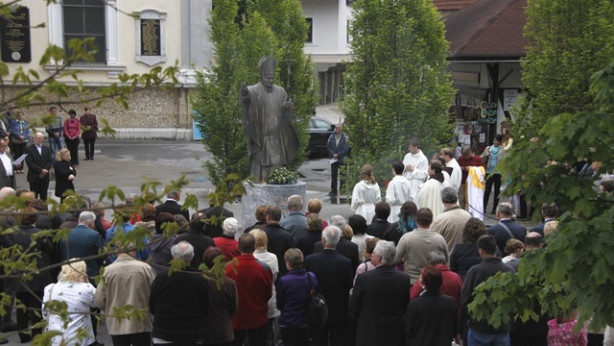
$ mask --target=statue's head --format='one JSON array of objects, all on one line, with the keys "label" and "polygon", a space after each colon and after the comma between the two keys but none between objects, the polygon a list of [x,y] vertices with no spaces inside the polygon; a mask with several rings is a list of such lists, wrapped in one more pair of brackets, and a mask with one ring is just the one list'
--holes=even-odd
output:
[{"label": "statue's head", "polygon": [[262,57],[259,62],[260,73],[261,75],[261,82],[267,89],[271,89],[273,86],[274,77],[275,73],[275,60],[271,55],[266,57]]}]

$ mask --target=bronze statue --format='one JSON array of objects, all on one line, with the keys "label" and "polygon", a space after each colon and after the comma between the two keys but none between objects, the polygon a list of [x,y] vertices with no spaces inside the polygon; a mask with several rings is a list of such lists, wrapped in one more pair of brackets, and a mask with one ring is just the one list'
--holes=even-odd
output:
[{"label": "bronze statue", "polygon": [[243,114],[248,153],[250,160],[250,174],[265,183],[269,173],[278,167],[289,164],[296,157],[299,145],[298,138],[292,124],[292,113],[293,105],[284,89],[273,83],[275,71],[275,61],[272,56],[261,58],[259,63],[261,78],[260,82],[251,86],[241,85],[240,98]]}]

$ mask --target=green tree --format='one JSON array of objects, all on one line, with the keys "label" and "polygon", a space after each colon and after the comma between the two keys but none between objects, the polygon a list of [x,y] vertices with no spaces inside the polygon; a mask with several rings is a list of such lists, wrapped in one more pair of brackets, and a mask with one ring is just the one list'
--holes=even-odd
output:
[{"label": "green tree", "polygon": [[[614,220],[614,195],[597,192],[596,185],[602,174],[611,173],[614,169],[614,96],[614,63],[610,63],[607,67],[594,75],[588,92],[595,98],[586,111],[551,116],[533,139],[517,142],[503,164],[503,169],[512,176],[524,178],[517,179],[508,187],[514,191],[524,190],[528,199],[545,203],[557,202],[565,213],[560,217],[557,231],[545,239],[546,249],[528,252],[523,258],[516,274],[507,273],[488,280],[476,289],[474,302],[469,306],[472,314],[496,326],[509,322],[510,318],[521,319],[536,318],[538,313],[542,312],[552,316],[569,315],[575,311],[579,312],[581,326],[589,317],[595,326],[614,325],[614,303],[610,298],[614,280],[614,261],[612,227]],[[584,158],[601,163],[596,176],[582,179],[574,169],[576,163]],[[543,311],[533,311],[535,300],[539,301]]]},{"label": "green tree", "polygon": [[531,94],[533,107],[527,129],[532,136],[544,125],[549,117],[565,112],[591,111],[593,96],[590,91],[590,76],[608,63],[614,54],[614,4],[608,0],[529,0],[526,8],[527,22],[525,29],[525,36],[528,42],[526,58],[522,61],[522,81]]},{"label": "green tree", "polygon": [[[446,56],[448,44],[444,36],[444,25],[440,15],[430,0],[405,0],[393,1],[359,0],[353,3],[354,16],[351,26],[351,53],[353,58],[346,75],[347,96],[342,104],[352,148],[352,158],[349,170],[355,174],[361,164],[369,163],[375,168],[376,176],[383,178],[390,176],[390,162],[402,159],[407,150],[408,139],[415,137],[420,139],[424,151],[435,151],[441,143],[450,139],[451,128],[448,112],[454,93],[447,68]],[[355,181],[357,177],[353,174],[348,181]]]},{"label": "green tree", "polygon": [[[306,129],[310,115],[314,113],[316,98],[313,66],[309,58],[304,55],[302,50],[307,34],[307,26],[298,0],[262,0],[242,2],[240,9],[236,0],[216,0],[211,19],[212,41],[214,45],[215,65],[208,71],[199,76],[199,86],[197,91],[191,95],[192,106],[198,113],[195,118],[200,121],[200,128],[206,136],[203,142],[206,149],[214,155],[214,159],[205,164],[214,183],[231,173],[238,173],[243,179],[249,175],[249,167],[239,95],[241,83],[253,84],[260,79],[258,61],[262,56],[273,55],[277,62],[277,71],[275,83],[284,86],[294,104],[295,127],[299,136],[301,148],[306,146],[308,138]],[[297,167],[305,157],[302,149],[301,154],[291,166]]]}]

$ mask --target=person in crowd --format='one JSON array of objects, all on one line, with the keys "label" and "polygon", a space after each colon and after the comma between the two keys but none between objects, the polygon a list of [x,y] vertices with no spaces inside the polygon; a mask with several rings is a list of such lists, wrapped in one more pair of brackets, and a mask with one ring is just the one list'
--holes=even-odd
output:
[{"label": "person in crowd", "polygon": [[163,212],[168,212],[174,215],[179,214],[183,215],[188,221],[190,218],[188,209],[183,209],[179,201],[181,197],[181,192],[177,190],[173,190],[168,193],[166,197],[167,197],[164,203],[156,206],[156,214]]},{"label": "person in crowd", "polygon": [[55,177],[56,181],[55,188],[55,196],[61,198],[61,202],[66,198],[65,193],[70,190],[75,192],[74,181],[77,174],[76,170],[71,163],[71,154],[69,150],[64,148],[57,151],[56,156],[56,160],[54,165]]},{"label": "person in crowd", "polygon": [[506,264],[512,268],[514,272],[516,272],[522,256],[524,252],[524,248],[525,246],[523,242],[515,238],[507,239],[506,245],[504,250],[507,255],[506,257],[503,257],[502,262]]},{"label": "person in crowd", "polygon": [[152,236],[156,234],[155,224],[156,212],[155,207],[150,203],[145,203],[141,208],[141,220],[133,224],[135,228],[143,228],[148,230],[150,235]]},{"label": "person in crowd", "polygon": [[248,233],[252,230],[257,228],[260,229],[264,229],[266,226],[266,217],[265,213],[267,205],[260,205],[255,209],[255,214],[256,222],[252,225],[246,228],[245,229],[243,233]]},{"label": "person in crowd", "polygon": [[214,243],[217,248],[221,249],[225,257],[225,261],[229,261],[236,257],[240,255],[238,247],[238,242],[235,238],[236,233],[238,232],[241,227],[237,219],[232,217],[224,219],[222,224],[223,234],[219,237],[213,238]]},{"label": "person in crowd", "polygon": [[[253,254],[257,260],[266,264],[270,268],[273,279],[273,283],[277,281],[279,273],[278,261],[276,255],[267,251],[267,237],[265,232],[260,230],[253,230],[250,234],[254,235],[256,249]],[[279,344],[281,341],[281,334],[279,327],[278,318],[281,312],[277,309],[275,284],[272,287],[272,295],[268,302],[268,311],[267,316],[270,327],[267,334],[267,344],[270,345]]]},{"label": "person in crowd", "polygon": [[285,274],[287,270],[283,262],[283,255],[289,248],[293,248],[296,244],[294,239],[290,233],[279,224],[281,217],[281,209],[274,205],[268,205],[265,211],[265,215],[267,224],[263,231],[266,233],[268,240],[268,247],[269,251],[277,256],[279,270],[281,275]]},{"label": "person in crowd", "polygon": [[177,224],[178,228],[177,235],[185,233],[189,230],[189,224],[188,220],[186,220],[184,216],[180,214],[176,214],[174,215],[173,216],[174,220]]},{"label": "person in crowd", "polygon": [[373,236],[367,235],[367,224],[365,219],[361,215],[355,214],[348,219],[348,223],[353,231],[353,236],[351,240],[354,243],[358,246],[359,256],[359,261],[364,263],[365,259],[364,255],[365,249],[365,241]]},{"label": "person in crowd", "polygon": [[379,186],[376,181],[371,165],[366,164],[360,170],[361,180],[354,186],[351,203],[351,208],[355,213],[363,216],[367,220],[367,224],[371,224],[372,221],[375,214],[375,204],[381,201],[381,192]]},{"label": "person in crowd", "polygon": [[347,345],[348,330],[347,317],[348,309],[349,291],[352,287],[353,273],[352,263],[349,259],[338,253],[335,249],[341,236],[341,230],[336,226],[330,225],[322,231],[322,239],[323,251],[314,253],[305,258],[305,266],[307,270],[315,273],[321,294],[325,297],[328,308],[328,318],[323,328],[313,338],[312,345]]},{"label": "person in crowd", "polygon": [[[558,226],[558,221],[551,221],[546,223],[543,230],[544,236],[545,237],[552,235],[556,230]],[[530,232],[528,233],[532,233],[534,232]],[[538,233],[540,232],[536,232],[534,233]],[[525,239],[526,241],[526,236]]]},{"label": "person in crowd", "polygon": [[150,265],[135,258],[137,252],[134,243],[127,243],[123,249],[118,248],[117,258],[113,263],[106,267],[95,294],[96,304],[107,315],[105,319],[108,331],[114,345],[150,346],[151,342],[152,321],[149,314],[145,314],[139,318],[121,318],[113,316],[115,309],[131,305],[135,309],[148,309],[151,285],[156,276],[154,271]]},{"label": "person in crowd", "polygon": [[440,234],[443,236],[447,243],[449,252],[452,253],[456,244],[461,242],[464,227],[466,223],[472,216],[458,205],[458,198],[457,189],[450,187],[446,187],[441,190],[441,200],[445,209],[441,214],[435,217],[431,226],[431,230]]},{"label": "person in crowd", "polygon": [[81,133],[81,124],[74,109],[70,109],[68,113],[70,118],[64,121],[63,131],[67,149],[70,151],[71,157],[71,164],[77,167],[79,163],[78,154],[78,150],[80,141],[79,137]]},{"label": "person in crowd", "polygon": [[[331,134],[327,142],[327,150],[329,154],[329,158],[331,159],[331,190],[328,194],[332,197],[338,194],[338,181],[337,183],[339,169],[344,163],[344,158],[349,154],[350,150],[346,134],[342,130],[342,124],[338,123],[335,127],[335,132]],[[339,185],[341,191],[343,188],[344,182],[341,178]]]},{"label": "person in crowd", "polygon": [[431,209],[434,217],[436,217],[443,212],[444,206],[441,200],[441,191],[444,187],[443,183],[442,166],[438,161],[432,161],[429,170],[429,179],[424,184],[420,185],[418,194],[416,200],[418,207]]},{"label": "person in crowd", "polygon": [[347,224],[345,224],[343,229],[342,230],[342,238],[347,239],[345,240],[351,241],[353,237],[353,231],[351,227]]},{"label": "person in crowd", "polygon": [[312,213],[307,216],[307,233],[301,237],[297,241],[297,248],[300,249],[304,256],[307,256],[313,253],[315,244],[321,240],[322,226],[324,222],[318,214]]},{"label": "person in crowd", "polygon": [[6,187],[15,188],[16,186],[16,180],[15,175],[18,169],[14,165],[13,161],[13,157],[8,150],[8,143],[6,138],[0,136],[0,158],[1,162],[0,167],[0,187],[2,188]]},{"label": "person in crowd", "polygon": [[194,253],[194,249],[190,243],[182,241],[172,246],[171,251],[173,259],[181,260],[183,264],[182,270],[171,273],[163,272],[156,276],[152,283],[149,298],[149,310],[153,316],[153,324],[152,337],[153,345],[163,345],[171,343],[178,345],[195,345],[202,344],[204,337],[205,319],[209,309],[209,284],[207,279],[194,268],[190,267]]},{"label": "person in crowd", "polygon": [[435,266],[429,265],[422,270],[420,281],[424,289],[420,296],[412,300],[408,305],[404,323],[407,336],[407,340],[406,345],[412,346],[416,345],[449,346],[454,338],[460,343],[457,305],[455,301],[452,297],[446,295],[440,291],[442,284],[445,280],[441,272]]},{"label": "person in crowd", "polygon": [[50,179],[49,171],[51,168],[53,163],[51,158],[51,154],[55,155],[55,151],[52,152],[49,147],[45,146],[42,144],[44,136],[41,132],[37,132],[35,135],[33,144],[27,146],[26,151],[27,156],[25,160],[28,167],[27,180],[29,182],[30,190],[35,193],[35,197],[43,200],[47,200],[47,193]]},{"label": "person in crowd", "polygon": [[105,213],[106,208],[105,204],[101,202],[98,202],[92,205],[92,210],[96,215],[96,229],[104,238],[106,235],[106,230],[112,227],[112,223],[105,218]]},{"label": "person in crowd", "polygon": [[450,182],[451,180],[450,173],[454,170],[450,167],[446,167],[446,162],[443,156],[439,153],[435,153],[431,159],[431,162],[438,162],[441,164],[442,168],[443,182],[443,186],[446,187],[451,186]]},{"label": "person in crowd", "polygon": [[192,219],[189,224],[189,228],[187,232],[178,235],[175,239],[175,244],[185,241],[191,244],[195,255],[192,258],[190,265],[189,266],[197,270],[202,262],[202,257],[206,249],[211,246],[215,246],[214,241],[209,236],[205,235],[204,231],[206,223],[204,214],[198,212],[194,214]]},{"label": "person in crowd", "polygon": [[468,209],[467,198],[467,185],[466,183],[470,167],[484,166],[484,163],[480,155],[475,155],[475,152],[472,147],[468,146],[464,146],[462,150],[462,156],[457,159],[462,171],[462,178],[460,195],[460,204],[463,209]]},{"label": "person in crowd", "polygon": [[[478,285],[499,272],[509,272],[513,269],[502,262],[502,260],[496,256],[497,247],[497,243],[494,237],[490,233],[479,237],[477,241],[477,245],[479,253],[482,258],[482,262],[474,266],[470,269],[465,277],[461,295],[461,300],[463,305],[463,309],[468,312],[467,307],[473,300],[473,291]],[[497,328],[493,327],[486,321],[479,321],[473,318],[469,312],[467,342],[468,345],[510,345],[510,338],[509,334],[510,328],[510,324],[503,324]]]},{"label": "person in crowd", "polygon": [[[366,238],[364,252],[363,254],[364,260],[358,267],[355,274],[354,279],[354,283],[356,282],[356,278],[361,274],[369,271],[375,269],[375,265],[372,263],[371,258],[374,249],[377,243],[380,239],[376,237],[371,237],[367,239]],[[353,291],[353,288],[350,292],[350,295]]]},{"label": "person in crowd", "polygon": [[486,161],[486,173],[487,175],[485,191],[483,201],[483,211],[487,210],[487,206],[489,197],[494,183],[494,195],[493,206],[491,214],[495,214],[495,208],[498,204],[501,185],[501,173],[495,170],[503,155],[501,145],[502,139],[502,134],[496,134],[493,140],[493,145],[487,147],[481,157]]},{"label": "person in crowd", "polygon": [[237,257],[237,264],[233,263],[226,268],[226,275],[236,282],[239,300],[237,315],[233,316],[232,323],[235,337],[233,345],[242,346],[246,338],[252,346],[265,346],[269,327],[268,319],[268,302],[272,295],[273,276],[271,268],[263,262],[257,260],[253,254],[256,250],[255,237],[250,233],[242,235],[239,239],[239,248],[241,255]]},{"label": "person in crowd", "polygon": [[388,203],[384,202],[378,202],[375,206],[375,216],[372,221],[367,228],[367,234],[378,238],[383,239],[386,232],[390,228],[390,223],[388,222],[388,218],[391,212],[391,209]]},{"label": "person in crowd", "polygon": [[16,104],[12,102],[6,104],[5,111],[0,118],[0,132],[6,133],[7,134],[11,132],[11,122],[14,117],[15,117],[16,113],[18,110],[18,108]]},{"label": "person in crowd", "polygon": [[[78,225],[71,230],[66,241],[60,241],[60,247],[62,260],[67,260],[71,258],[88,258],[99,254],[103,244],[102,236],[98,232],[94,230],[94,223],[97,215],[90,211],[83,211],[79,214],[78,221]],[[86,261],[87,267],[87,276],[93,280],[93,277],[98,275],[100,266],[102,265],[103,260],[102,256],[99,258],[91,258]]]},{"label": "person in crowd", "polygon": [[234,213],[227,209],[222,206],[215,206],[213,199],[209,198],[209,208],[203,209],[198,212],[202,213],[205,217],[206,221],[205,229],[204,230],[206,235],[212,238],[219,237],[224,233],[222,228],[223,222],[226,218],[234,217]]},{"label": "person in crowd", "polygon": [[293,248],[286,251],[284,258],[288,272],[278,280],[276,285],[277,303],[277,307],[281,312],[279,319],[279,323],[284,346],[305,346],[309,345],[309,340],[307,324],[308,311],[312,296],[312,292],[319,292],[319,286],[315,273],[308,272],[303,268],[304,258],[302,253],[299,249]]},{"label": "person in crowd", "polygon": [[97,119],[95,115],[91,113],[91,107],[85,107],[85,112],[80,118],[80,122],[82,129],[82,138],[84,142],[85,156],[85,160],[94,160],[95,143],[97,136],[98,128],[98,124]]},{"label": "person in crowd", "polygon": [[[358,246],[350,240],[348,240],[341,236],[337,243],[335,248],[338,253],[346,258],[350,259],[353,269],[352,276],[360,262],[359,259]],[[346,224],[346,221],[344,217],[340,215],[334,215],[329,219],[329,224],[336,227],[340,230],[345,228]],[[318,241],[314,246],[314,253],[320,252],[324,250],[324,245],[322,241]]]},{"label": "person in crowd", "polygon": [[[432,251],[428,257],[428,266],[431,266],[440,271],[443,280],[440,286],[439,292],[442,294],[447,295],[455,299],[458,310],[460,313],[461,301],[461,293],[463,282],[459,275],[451,270],[447,265],[445,255],[440,251]],[[424,284],[420,278],[412,287],[410,291],[410,300],[414,300],[422,295],[424,291]]]},{"label": "person in crowd", "polygon": [[303,213],[303,199],[298,195],[293,195],[288,197],[287,206],[289,214],[280,221],[280,225],[294,237],[295,241],[306,233],[307,231],[306,217]]},{"label": "person in crowd", "polygon": [[393,179],[388,184],[386,191],[386,196],[385,200],[390,206],[391,211],[387,222],[393,223],[398,221],[401,207],[405,202],[410,201],[411,191],[411,183],[403,176],[404,166],[402,162],[398,161],[392,164],[392,169]]},{"label": "person in crowd", "polygon": [[[125,205],[119,207],[116,212],[118,216],[118,220],[121,224],[113,226],[106,231],[105,240],[105,244],[112,244],[117,247],[116,240],[115,240],[118,235],[123,235],[134,231],[135,227],[129,222],[130,214],[130,207]],[[146,246],[141,250],[137,250],[136,254],[136,258],[140,260],[147,260],[150,252],[149,246],[147,246],[148,240],[148,236],[143,236],[143,242]],[[116,255],[112,254],[106,259],[107,263],[112,263],[116,260]]]},{"label": "person in crowd", "polygon": [[[62,265],[57,283],[48,285],[44,288],[44,292],[41,311],[43,319],[47,321],[47,331],[56,331],[62,334],[51,338],[51,346],[69,345],[77,345],[82,346],[95,345],[96,341],[90,315],[90,310],[96,307],[96,303],[95,299],[96,289],[88,280],[86,262],[78,260]],[[52,301],[66,303],[66,311],[68,314],[68,323],[66,326],[62,316],[46,308],[46,305]]]},{"label": "person in crowd", "polygon": [[412,285],[419,279],[422,268],[428,264],[428,256],[430,252],[438,250],[443,252],[447,261],[449,257],[448,248],[444,238],[439,234],[431,231],[430,228],[433,218],[432,212],[427,208],[420,208],[416,215],[417,229],[402,236],[396,249],[396,256],[394,260],[394,265],[404,260],[404,268],[406,273],[410,275]]},{"label": "person in crowd", "polygon": [[429,168],[429,162],[426,156],[421,151],[418,139],[414,138],[409,141],[408,149],[409,153],[406,154],[403,160],[403,163],[405,167],[404,175],[409,181],[411,185],[411,190],[410,200],[415,201],[418,194],[419,186],[425,182],[429,176],[428,172]]},{"label": "person in crowd", "polygon": [[548,204],[545,203],[541,205],[541,214],[544,221],[540,224],[535,226],[528,231],[533,232],[537,232],[544,236],[544,230],[545,226],[548,222],[555,221],[556,217],[558,216],[559,210],[558,206],[554,203]]},{"label": "person in crowd", "polygon": [[455,157],[455,151],[450,148],[445,148],[441,150],[441,154],[445,161],[445,167],[452,170],[450,174],[450,186],[458,192],[460,188],[462,181],[462,170],[458,162]]},{"label": "person in crowd", "polygon": [[149,242],[150,250],[150,254],[147,261],[152,267],[156,275],[167,271],[172,259],[171,248],[176,242],[176,235],[170,236],[166,236],[164,233],[164,229],[165,225],[175,222],[173,214],[162,212],[155,217],[155,233]]},{"label": "person in crowd", "polygon": [[58,109],[56,106],[52,106],[49,108],[50,116],[54,118],[54,122],[46,126],[45,129],[48,135],[49,139],[49,147],[51,151],[51,161],[55,160],[55,156],[57,151],[65,147],[63,132],[63,121],[62,117],[58,113]]},{"label": "person in crowd", "polygon": [[[238,305],[238,296],[237,287],[235,281],[225,276],[219,289],[215,280],[207,280],[208,284],[208,291],[209,305],[204,326],[204,341],[205,345],[218,346],[231,346],[234,339],[234,335],[231,320],[236,314]],[[203,261],[209,269],[213,268],[215,258],[224,255],[221,249],[214,247],[208,247],[203,256]]]},{"label": "person in crowd", "polygon": [[498,248],[501,253],[505,253],[504,251],[507,240],[513,238],[517,239],[523,242],[527,233],[525,227],[517,223],[513,220],[514,210],[511,204],[507,202],[502,202],[497,207],[496,212],[496,216],[499,222],[496,224],[488,228],[487,232],[495,238],[497,243]]},{"label": "person in crowd", "polygon": [[385,235],[385,240],[393,241],[397,246],[400,239],[403,235],[412,231],[418,226],[415,221],[415,217],[418,209],[415,203],[411,201],[407,201],[402,205],[399,219],[396,223],[391,224]]},{"label": "person in crowd", "polygon": [[543,246],[543,238],[539,233],[535,232],[529,232],[525,238],[524,247],[525,247],[525,251],[542,248]]},{"label": "person in crowd", "polygon": [[371,257],[371,261],[375,268],[358,276],[349,303],[349,317],[355,327],[355,345],[359,346],[376,345],[403,345],[405,337],[403,322],[403,318],[409,302],[408,291],[411,287],[409,275],[394,269],[393,264],[396,250],[393,242],[380,240],[375,247]]},{"label": "person in crowd", "polygon": [[467,221],[463,230],[462,242],[457,244],[450,256],[450,269],[458,274],[463,279],[470,268],[477,264],[479,264],[482,260],[477,247],[477,241],[480,236],[487,234],[486,227],[482,220],[476,218],[472,218]]},{"label": "person in crowd", "polygon": [[[307,204],[307,211],[306,216],[310,215],[311,214],[320,214],[322,207],[322,201],[316,198],[312,198],[311,200],[310,198]],[[328,226],[328,224],[326,220],[322,219],[322,224],[323,222],[322,229],[323,229]]]},{"label": "person in crowd", "polygon": [[[23,155],[26,149],[30,134],[29,124],[23,117],[23,111],[20,110],[15,113],[15,117],[11,119],[10,144],[11,151],[15,159],[16,159]],[[15,171],[18,173],[23,173],[23,162],[15,167]]]}]

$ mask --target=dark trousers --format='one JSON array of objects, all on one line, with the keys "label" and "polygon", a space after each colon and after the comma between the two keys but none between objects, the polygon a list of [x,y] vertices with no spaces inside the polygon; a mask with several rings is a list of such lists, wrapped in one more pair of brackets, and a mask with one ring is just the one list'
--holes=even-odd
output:
[{"label": "dark trousers", "polygon": [[[25,153],[25,151],[27,143],[14,143],[13,146],[12,151],[13,149],[13,158],[16,159],[18,158]],[[14,168],[18,169],[23,169],[23,160],[22,163],[18,166]]]},{"label": "dark trousers", "polygon": [[41,321],[41,317],[34,311],[40,309],[40,302],[37,298],[37,296],[42,297],[44,292],[35,292],[36,296],[31,294],[30,292],[16,292],[16,298],[28,309],[18,308],[16,312],[17,323],[19,330],[19,336],[22,342],[28,341],[35,335],[39,334],[43,331],[39,328],[31,330],[31,336],[27,331],[30,321],[32,326],[33,325]]},{"label": "dark trousers", "polygon": [[111,335],[112,340],[114,346],[131,346],[129,345],[138,346],[151,346],[151,333],[147,332],[142,332],[144,333],[139,333],[119,335]]},{"label": "dark trousers", "polygon": [[80,141],[78,137],[74,139],[65,138],[66,145],[68,150],[70,151],[71,157],[71,163],[75,164],[79,164],[78,152],[78,148],[80,143]]},{"label": "dark trousers", "polygon": [[34,192],[35,194],[35,198],[39,198],[43,200],[47,200],[47,193],[49,185],[49,180],[45,179],[37,179],[36,181],[32,182],[29,183],[30,187],[30,190]]},{"label": "dark trousers", "polygon": [[90,139],[85,139],[84,137],[83,141],[84,141],[85,156],[87,160],[93,159],[94,157],[94,149],[96,138]]},{"label": "dark trousers", "polygon": [[511,346],[548,346],[547,339],[547,333],[541,334],[519,334],[512,332],[510,335]]},{"label": "dark trousers", "polygon": [[281,334],[283,341],[284,346],[308,346],[308,332],[306,327],[300,328],[293,328],[281,327]]},{"label": "dark trousers", "polygon": [[313,335],[312,346],[348,346],[348,329],[345,323],[340,324],[332,325],[327,324],[318,332]]},{"label": "dark trousers", "polygon": [[492,212],[493,210],[494,212],[499,202],[499,197],[501,185],[501,174],[493,173],[489,175],[486,181],[483,203],[484,211],[486,213],[489,197],[494,183],[494,196]]},{"label": "dark trousers", "polygon": [[[340,162],[336,162],[332,164],[331,165],[331,192],[336,193],[338,192],[338,186],[339,170],[341,166],[346,166],[343,164],[338,163]],[[339,189],[343,190],[344,181],[342,177],[341,178],[339,184]]]},{"label": "dark trousers", "polygon": [[233,345],[238,346],[242,346],[246,337],[247,337],[250,346],[266,346],[266,342],[268,331],[270,327],[270,323],[267,322],[264,326],[258,328],[252,329],[234,329],[234,334],[235,338],[233,344]]}]

